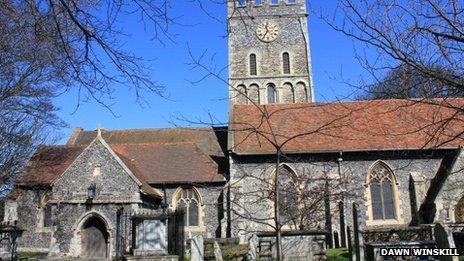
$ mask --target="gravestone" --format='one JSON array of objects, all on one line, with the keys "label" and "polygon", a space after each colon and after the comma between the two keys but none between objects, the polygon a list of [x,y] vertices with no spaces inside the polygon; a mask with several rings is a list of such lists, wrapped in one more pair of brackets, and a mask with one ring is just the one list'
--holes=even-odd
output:
[{"label": "gravestone", "polygon": [[213,246],[214,244],[214,251],[215,261],[223,261],[221,248],[220,247],[218,243],[216,242],[218,241],[214,241]]},{"label": "gravestone", "polygon": [[248,242],[248,249],[247,260],[253,261],[258,259],[258,250],[259,240],[256,234],[253,234],[250,238]]},{"label": "gravestone", "polygon": [[191,241],[191,253],[190,260],[193,261],[203,261],[204,259],[204,241],[202,236],[200,235],[198,236],[194,236]]},{"label": "gravestone", "polygon": [[346,247],[347,247],[346,241],[345,226],[345,216],[344,203],[345,202],[341,201],[339,203],[339,211],[340,227],[340,231],[341,247],[345,248]]}]

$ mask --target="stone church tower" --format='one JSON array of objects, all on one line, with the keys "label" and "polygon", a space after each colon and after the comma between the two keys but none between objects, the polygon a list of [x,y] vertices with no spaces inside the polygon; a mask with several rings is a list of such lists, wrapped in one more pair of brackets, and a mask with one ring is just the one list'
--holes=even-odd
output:
[{"label": "stone church tower", "polygon": [[311,60],[307,24],[308,20],[305,0],[228,0],[229,32],[229,90],[230,104],[248,104],[293,103],[314,101],[311,67]]}]

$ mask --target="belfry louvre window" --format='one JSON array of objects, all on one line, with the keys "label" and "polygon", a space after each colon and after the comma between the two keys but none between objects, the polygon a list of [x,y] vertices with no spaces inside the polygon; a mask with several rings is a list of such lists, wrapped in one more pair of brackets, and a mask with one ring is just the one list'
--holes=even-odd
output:
[{"label": "belfry louvre window", "polygon": [[200,198],[196,190],[192,188],[182,188],[175,197],[177,197],[176,202],[176,209],[181,209],[185,212],[184,219],[184,224],[187,226],[199,226],[200,222],[199,215],[200,217]]},{"label": "belfry louvre window", "polygon": [[250,71],[250,75],[257,75],[257,68],[256,55],[254,54],[250,54],[249,59],[249,65]]},{"label": "belfry louvre window", "polygon": [[282,56],[283,60],[283,73],[286,74],[290,74],[290,61],[289,54],[286,52],[284,52]]},{"label": "belfry louvre window", "polygon": [[370,182],[369,182],[372,206],[372,218],[375,220],[396,219],[396,204],[394,194],[395,178],[393,173],[388,167],[381,163],[376,163],[378,164],[374,165],[370,172]]}]

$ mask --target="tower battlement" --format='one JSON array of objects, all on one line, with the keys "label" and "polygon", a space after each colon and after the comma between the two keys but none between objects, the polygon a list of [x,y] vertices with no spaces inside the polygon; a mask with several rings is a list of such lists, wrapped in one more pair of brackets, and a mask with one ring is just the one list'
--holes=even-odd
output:
[{"label": "tower battlement", "polygon": [[228,12],[230,18],[238,17],[247,18],[254,18],[257,16],[287,15],[307,15],[306,4],[307,3],[303,0],[249,0],[228,0]]}]

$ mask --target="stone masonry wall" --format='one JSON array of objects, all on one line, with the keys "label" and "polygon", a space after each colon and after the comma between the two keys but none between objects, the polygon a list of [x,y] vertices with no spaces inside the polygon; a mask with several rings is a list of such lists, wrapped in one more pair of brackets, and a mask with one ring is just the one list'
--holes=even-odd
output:
[{"label": "stone masonry wall", "polygon": [[[345,207],[346,225],[352,225],[351,212],[351,202],[359,202],[360,224],[363,228],[366,224],[366,216],[367,212],[366,201],[366,176],[370,166],[378,160],[383,160],[394,171],[399,192],[399,199],[400,219],[404,221],[400,225],[407,225],[411,220],[411,205],[409,195],[409,180],[411,172],[420,172],[429,184],[439,168],[440,158],[412,158],[391,157],[383,158],[372,155],[368,157],[358,157],[345,158],[341,165],[341,172],[346,178],[345,190],[346,202]],[[231,165],[231,208],[235,211],[240,210],[241,206],[247,206],[246,212],[258,218],[273,217],[272,201],[265,199],[264,190],[260,193],[249,193],[270,184],[272,174],[275,168],[275,163],[271,160],[251,156],[245,157],[234,156]],[[319,177],[327,177],[334,179],[339,178],[337,162],[338,154],[331,158],[317,160],[308,156],[306,157],[300,155],[291,161],[283,162],[293,170],[301,179],[311,177],[315,180]],[[232,213],[232,236],[245,236],[249,231],[270,230],[269,226],[250,221],[239,216],[245,213]],[[337,202],[331,202],[331,210],[334,230],[338,229],[339,222],[338,217]],[[321,213],[319,222],[315,222],[315,228],[324,226],[324,215]],[[324,182],[319,182],[317,186],[322,186]],[[262,184],[266,180],[269,184]],[[320,206],[322,212],[324,206]]]},{"label": "stone masonry wall", "polygon": [[23,250],[32,251],[40,251],[47,252],[49,248],[52,231],[51,229],[41,228],[39,221],[39,205],[40,199],[45,193],[50,192],[47,190],[21,190],[16,202],[18,203],[17,208],[18,226],[23,229],[25,229],[19,241],[19,248]]}]

